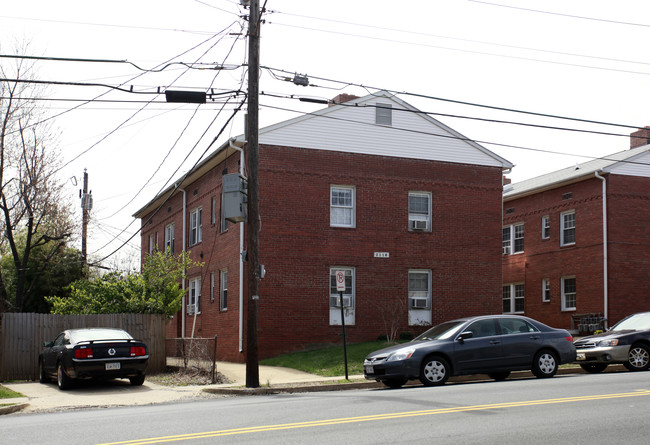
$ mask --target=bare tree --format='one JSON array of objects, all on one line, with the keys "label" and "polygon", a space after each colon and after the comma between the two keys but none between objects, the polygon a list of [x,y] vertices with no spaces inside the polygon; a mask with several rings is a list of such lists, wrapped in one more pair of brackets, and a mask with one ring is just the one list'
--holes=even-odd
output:
[{"label": "bare tree", "polygon": [[6,309],[21,311],[31,289],[26,277],[30,256],[36,249],[44,249],[46,253],[38,267],[42,271],[46,270],[51,259],[63,248],[73,232],[73,225],[69,206],[63,198],[63,185],[56,180],[55,173],[58,166],[58,151],[56,147],[56,137],[37,99],[45,97],[39,87],[29,81],[35,79],[34,66],[20,57],[7,63],[5,59],[0,60],[0,228],[4,235],[0,240],[0,255],[11,255],[16,271],[11,289],[15,289],[15,295],[9,295],[0,270],[0,296]]}]

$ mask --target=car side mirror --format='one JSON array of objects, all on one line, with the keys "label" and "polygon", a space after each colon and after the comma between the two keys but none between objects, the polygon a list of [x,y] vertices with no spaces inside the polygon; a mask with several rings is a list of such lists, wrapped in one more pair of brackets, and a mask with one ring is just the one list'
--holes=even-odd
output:
[{"label": "car side mirror", "polygon": [[466,339],[468,339],[473,337],[473,332],[469,331],[464,331],[459,335],[457,339],[462,342],[463,341]]},{"label": "car side mirror", "polygon": [[53,341],[47,341],[49,342],[44,342],[44,347],[48,348],[53,346]]}]

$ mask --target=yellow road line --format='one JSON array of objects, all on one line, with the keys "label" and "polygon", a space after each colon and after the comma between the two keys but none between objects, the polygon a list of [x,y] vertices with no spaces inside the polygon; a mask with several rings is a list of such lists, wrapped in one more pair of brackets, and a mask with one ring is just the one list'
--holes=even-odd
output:
[{"label": "yellow road line", "polygon": [[343,418],[329,419],[313,421],[282,424],[250,427],[168,436],[107,443],[102,445],[137,445],[161,443],[233,435],[255,433],[270,431],[282,430],[361,422],[384,420],[411,417],[495,409],[567,403],[645,396],[650,396],[650,390],[640,390],[632,392],[583,396],[501,403],[422,410]]}]

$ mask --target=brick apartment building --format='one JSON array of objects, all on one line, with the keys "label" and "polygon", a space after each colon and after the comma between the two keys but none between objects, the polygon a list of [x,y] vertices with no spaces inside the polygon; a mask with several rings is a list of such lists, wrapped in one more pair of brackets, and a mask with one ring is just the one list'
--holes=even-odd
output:
[{"label": "brick apartment building", "polygon": [[650,128],[645,128],[631,134],[631,149],[504,187],[504,221],[502,245],[503,255],[503,313],[522,313],[553,326],[570,329],[575,333],[588,333],[615,323],[631,313],[650,310],[650,231],[648,227],[650,211]]},{"label": "brick apartment building", "polygon": [[[347,281],[344,296],[346,332],[349,342],[372,340],[389,331],[420,333],[426,326],[455,317],[500,312],[502,277],[499,232],[502,225],[502,174],[513,165],[391,94],[381,93],[360,98],[338,97],[333,106],[259,130],[260,231],[259,257],[267,272],[260,284],[258,327],[259,358],[264,358],[318,344],[341,343],[341,313],[333,274],[343,270]],[[167,337],[219,337],[218,357],[223,360],[244,361],[246,313],[244,278],[247,263],[242,262],[246,224],[226,222],[221,211],[223,175],[240,172],[246,149],[242,136],[226,142],[190,172],[183,182],[162,192],[134,215],[142,221],[142,257],[153,249],[190,250],[192,258],[205,263],[203,268],[188,271],[186,302],[168,327]]]}]

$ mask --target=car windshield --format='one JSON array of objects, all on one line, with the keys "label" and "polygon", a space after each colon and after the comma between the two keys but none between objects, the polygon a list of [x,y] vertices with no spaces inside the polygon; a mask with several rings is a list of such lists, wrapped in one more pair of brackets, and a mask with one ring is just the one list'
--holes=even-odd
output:
[{"label": "car windshield", "polygon": [[125,331],[116,329],[87,329],[89,330],[71,331],[71,337],[74,342],[77,343],[81,341],[89,341],[106,340],[129,339],[133,338]]},{"label": "car windshield", "polygon": [[426,331],[415,338],[414,341],[420,341],[437,340],[450,338],[455,332],[459,326],[465,323],[464,321],[448,321],[435,326]]},{"label": "car windshield", "polygon": [[623,320],[617,324],[612,328],[612,331],[642,330],[650,330],[650,313],[639,313],[631,316]]}]

